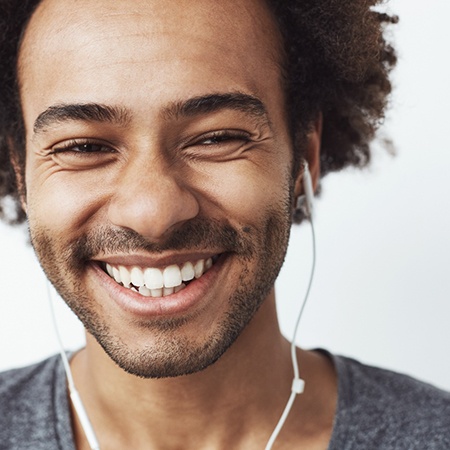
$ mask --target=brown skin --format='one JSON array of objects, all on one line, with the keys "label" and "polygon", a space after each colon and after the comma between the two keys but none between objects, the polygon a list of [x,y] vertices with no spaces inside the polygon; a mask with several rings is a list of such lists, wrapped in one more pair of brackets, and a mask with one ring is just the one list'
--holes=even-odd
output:
[{"label": "brown skin", "polygon": [[[271,17],[258,0],[240,2],[200,0],[179,7],[179,2],[162,0],[127,2],[45,0],[33,17],[26,34],[19,61],[22,104],[27,137],[26,206],[34,244],[44,269],[71,306],[107,330],[123,353],[134,354],[150,349],[152,366],[160,364],[155,348],[170,354],[170,342],[201,352],[208,343],[222,339],[221,330],[233,308],[237,286],[249,286],[266,270],[268,287],[255,300],[256,314],[231,347],[215,364],[187,376],[159,379],[141,379],[122,370],[107,355],[89,332],[86,347],[71,360],[75,380],[103,450],[127,448],[144,449],[263,449],[289,397],[292,374],[288,343],[280,334],[276,314],[273,282],[282,261],[289,232],[291,207],[301,190],[300,176],[291,180],[292,152],[286,121],[279,62],[274,60],[280,40]],[[73,241],[103,227],[132,230],[153,243],[163,247],[173,233],[199,218],[229,225],[254,248],[251,256],[233,252],[208,284],[205,294],[186,310],[137,320],[117,306],[109,289],[87,265],[76,270],[60,257]],[[298,350],[301,368],[308,389],[297,400],[275,448],[326,449],[330,438],[336,402],[336,382],[333,366],[323,356]],[[126,109],[129,120],[120,125],[88,120],[66,120],[46,126],[40,134],[33,133],[33,125],[43,110],[60,103],[95,103]],[[228,108],[181,118],[163,113],[172,103],[206,95],[239,92],[260,99],[266,110],[266,117]],[[115,151],[80,156],[69,152],[52,154],[52,150],[73,139],[90,138]],[[150,253],[140,249],[127,257],[144,259],[152,268],[193,256],[193,248]],[[306,152],[316,182],[319,174],[318,158],[321,121],[309,134]],[[235,137],[219,144],[211,141],[211,132],[240,129],[249,139]],[[264,228],[273,218],[280,228],[277,248],[270,248],[271,231]],[[73,420],[77,449],[88,448],[77,419]],[[213,255],[225,251],[224,246],[210,244],[194,251]],[[174,329],[160,331],[166,320],[184,320]],[[125,258],[123,253],[96,254],[94,259]],[[42,234],[49,238],[54,264],[41,238]],[[266,247],[270,247],[269,264],[262,265]]]}]

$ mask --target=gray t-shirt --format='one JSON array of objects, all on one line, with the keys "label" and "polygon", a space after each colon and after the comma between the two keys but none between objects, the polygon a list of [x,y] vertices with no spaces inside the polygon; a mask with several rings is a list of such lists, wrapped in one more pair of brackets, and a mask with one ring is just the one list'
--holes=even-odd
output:
[{"label": "gray t-shirt", "polygon": [[[450,394],[403,375],[363,365],[353,360],[343,357],[331,356],[338,372],[338,406],[329,450],[450,450]],[[75,450],[72,431],[64,370],[59,357],[55,356],[36,365],[0,373],[0,450]]]}]

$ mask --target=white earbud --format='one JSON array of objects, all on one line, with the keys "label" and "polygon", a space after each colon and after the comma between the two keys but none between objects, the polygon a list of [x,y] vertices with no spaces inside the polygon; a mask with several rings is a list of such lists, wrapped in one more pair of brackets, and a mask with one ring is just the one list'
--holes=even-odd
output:
[{"label": "white earbud", "polygon": [[312,218],[313,214],[314,190],[311,176],[308,164],[304,159],[303,164],[303,176],[302,181],[304,194],[298,197],[296,205],[296,209],[301,210],[307,218]]}]

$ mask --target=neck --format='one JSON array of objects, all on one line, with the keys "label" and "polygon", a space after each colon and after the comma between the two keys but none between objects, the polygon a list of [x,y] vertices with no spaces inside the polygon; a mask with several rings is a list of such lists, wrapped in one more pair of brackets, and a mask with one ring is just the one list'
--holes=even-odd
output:
[{"label": "neck", "polygon": [[[204,370],[187,376],[161,379],[142,379],[126,373],[112,362],[93,338],[88,334],[86,348],[73,358],[72,366],[76,383],[101,444],[102,448],[156,448],[217,449],[234,448],[263,449],[289,395],[293,375],[289,344],[281,335],[277,323],[273,292],[237,340],[218,361]],[[75,432],[80,449],[84,438],[76,423]]]}]

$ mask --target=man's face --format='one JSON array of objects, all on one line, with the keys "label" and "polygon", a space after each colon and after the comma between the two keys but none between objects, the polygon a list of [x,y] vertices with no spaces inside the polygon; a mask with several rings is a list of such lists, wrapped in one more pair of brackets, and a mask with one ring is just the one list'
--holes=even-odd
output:
[{"label": "man's face", "polygon": [[272,289],[285,254],[289,233],[292,198],[291,153],[286,123],[281,77],[277,57],[278,35],[268,11],[257,0],[231,1],[199,0],[181,3],[175,0],[97,1],[44,0],[30,23],[21,50],[19,73],[27,142],[26,180],[28,217],[32,241],[42,265],[52,283],[113,360],[127,371],[144,377],[173,376],[194,372],[211,364],[231,345]]}]

